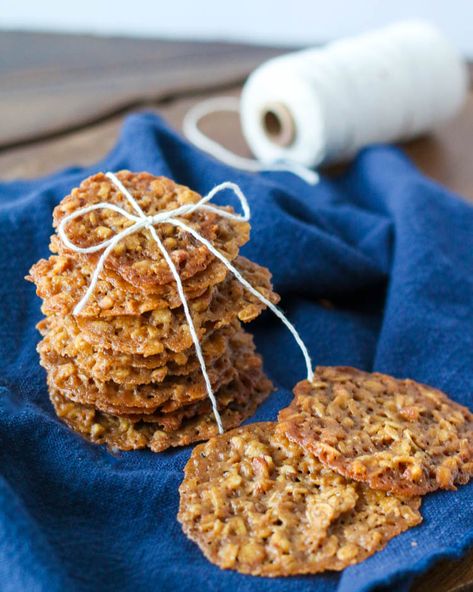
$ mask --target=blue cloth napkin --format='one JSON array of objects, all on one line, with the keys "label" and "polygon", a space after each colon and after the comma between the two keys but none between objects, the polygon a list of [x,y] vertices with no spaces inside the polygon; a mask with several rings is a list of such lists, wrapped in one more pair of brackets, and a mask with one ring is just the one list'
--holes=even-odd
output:
[{"label": "blue cloth napkin", "polygon": [[[1,299],[0,322],[0,588],[5,592],[108,591],[181,590],[253,592],[317,591],[362,592],[383,585],[392,590],[407,590],[411,579],[442,557],[459,556],[473,540],[473,485],[427,496],[422,506],[423,524],[393,539],[383,551],[343,572],[273,580],[242,575],[212,566],[193,543],[185,538],[177,521],[178,489],[192,447],[156,454],[146,451],[112,454],[104,448],[88,444],[58,421],[48,400],[44,374],[34,348],[39,338],[34,326],[41,316],[33,286],[22,279],[36,259],[47,256],[53,206],[84,178],[98,171],[127,169],[165,175],[204,194],[222,180],[236,181],[248,197],[252,211],[252,238],[242,253],[273,270],[276,289],[282,294],[282,307],[299,329],[312,354],[314,364],[354,366],[412,378],[439,387],[460,402],[473,407],[473,208],[420,174],[398,149],[380,146],[365,150],[339,179],[325,179],[315,188],[289,173],[248,174],[231,169],[191,147],[151,114],[128,117],[116,146],[102,162],[87,168],[71,168],[41,179],[0,183],[0,283]],[[253,420],[273,420],[290,399],[293,385],[304,376],[304,362],[288,331],[268,311],[251,326],[268,373],[279,389],[260,409]],[[230,193],[220,196],[220,203],[233,201]]]}]

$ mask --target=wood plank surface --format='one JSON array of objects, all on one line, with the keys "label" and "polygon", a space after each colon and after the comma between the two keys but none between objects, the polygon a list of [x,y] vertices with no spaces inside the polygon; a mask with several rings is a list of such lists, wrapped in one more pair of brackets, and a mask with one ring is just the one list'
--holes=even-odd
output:
[{"label": "wood plank surface", "polygon": [[203,44],[154,40],[84,37],[69,35],[50,35],[0,32],[0,147],[8,147],[82,128],[90,124],[147,102],[170,102],[173,97],[207,91],[214,86],[220,88],[238,83],[259,63],[282,51],[277,49],[213,43]]},{"label": "wood plank surface", "polygon": [[[213,95],[228,94],[238,96],[245,78],[258,64],[281,53],[283,49],[227,44],[103,38],[80,36],[0,32],[0,179],[32,177],[49,173],[66,166],[94,163],[114,146],[124,116],[132,110],[151,110],[158,113],[179,131],[184,113],[196,102]],[[435,134],[409,143],[404,148],[418,166],[428,175],[473,202],[473,167],[470,162],[473,151],[473,92],[470,92],[466,105],[457,118],[437,130]],[[473,551],[459,561],[442,561],[415,581],[413,588],[414,592],[466,592],[473,589]],[[205,131],[235,151],[248,156],[249,152],[241,135],[237,117],[216,114],[204,121]]]}]

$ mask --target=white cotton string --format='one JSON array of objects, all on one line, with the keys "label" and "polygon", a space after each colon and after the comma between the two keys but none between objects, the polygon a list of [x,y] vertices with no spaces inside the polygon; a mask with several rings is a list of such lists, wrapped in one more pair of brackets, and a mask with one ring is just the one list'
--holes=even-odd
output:
[{"label": "white cotton string", "polygon": [[224,430],[220,414],[218,410],[218,406],[207,371],[205,362],[197,333],[193,321],[180,277],[176,268],[169,254],[162,243],[153,226],[149,226],[149,230],[159,247],[173,275],[189,329],[194,345],[196,353],[204,380],[208,396],[211,402],[213,412],[218,428],[219,433],[223,433]]},{"label": "white cotton string", "polygon": [[319,181],[319,175],[314,171],[296,162],[285,160],[278,162],[265,162],[240,156],[224,147],[216,141],[211,139],[200,130],[199,123],[206,116],[218,112],[233,112],[240,113],[240,104],[239,99],[232,97],[217,97],[200,102],[189,110],[186,114],[183,121],[183,131],[187,138],[196,146],[226,164],[239,169],[251,172],[262,172],[266,171],[279,172],[289,172],[301,178],[309,184],[314,185]]},{"label": "white cotton string", "polygon": [[[125,197],[138,215],[132,214],[119,206],[103,202],[80,209],[64,217],[58,227],[58,234],[63,242],[70,250],[80,253],[94,253],[104,249],[97,264],[86,292],[73,311],[74,316],[80,314],[95,289],[106,260],[113,248],[125,237],[146,228],[158,246],[174,278],[206,387],[218,428],[219,433],[223,433],[224,429],[216,400],[207,371],[203,354],[186,297],[180,276],[169,254],[156,231],[155,226],[161,223],[168,223],[180,228],[191,235],[208,248],[211,253],[221,261],[244,287],[264,304],[281,320],[290,331],[303,354],[306,365],[308,381],[313,379],[312,363],[307,349],[302,339],[293,325],[275,305],[251,285],[229,261],[207,240],[191,227],[177,218],[200,209],[214,212],[225,218],[240,221],[250,221],[250,210],[248,202],[238,185],[230,182],[225,182],[215,187],[195,204],[188,204],[150,216],[145,214],[133,196],[113,173],[109,172],[105,174]],[[101,209],[110,210],[122,215],[134,223],[110,239],[89,247],[81,247],[74,244],[67,236],[65,228],[70,221],[89,212]],[[207,204],[217,193],[228,189],[232,190],[238,199],[244,215],[229,212]]]},{"label": "white cotton string", "polygon": [[281,310],[268,299],[253,287],[240,273],[210,242],[200,235],[193,229],[179,220],[172,220],[170,223],[181,228],[189,233],[197,240],[206,246],[210,252],[222,262],[232,273],[241,284],[251,293],[267,306],[284,324],[288,328],[302,352],[305,360],[308,380],[311,381],[313,377],[312,364],[308,351],[302,339],[297,331]]}]

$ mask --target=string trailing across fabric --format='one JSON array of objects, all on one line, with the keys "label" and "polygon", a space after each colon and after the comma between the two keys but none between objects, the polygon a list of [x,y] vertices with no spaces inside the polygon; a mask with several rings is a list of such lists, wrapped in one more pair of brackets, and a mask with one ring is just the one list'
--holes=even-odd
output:
[{"label": "string trailing across fabric", "polygon": [[[306,346],[295,328],[282,312],[269,300],[252,286],[230,262],[206,239],[181,219],[182,216],[191,214],[199,209],[211,211],[223,217],[238,221],[249,221],[251,216],[248,201],[237,184],[229,182],[225,182],[217,186],[195,204],[187,204],[172,210],[165,210],[153,216],[147,216],[132,195],[113,173],[107,172],[107,176],[127,200],[137,214],[133,214],[114,204],[102,202],[76,210],[63,218],[58,228],[58,234],[65,245],[74,252],[87,254],[103,251],[95,268],[89,285],[84,295],[74,308],[73,315],[79,315],[94,291],[108,255],[121,240],[127,236],[143,230],[149,231],[162,254],[173,276],[193,342],[204,380],[208,396],[211,402],[219,433],[224,433],[223,425],[206,367],[202,351],[179,274],[175,265],[154,227],[163,223],[171,224],[189,233],[198,241],[205,245],[214,256],[219,259],[243,286],[270,309],[285,325],[292,334],[304,357],[308,381],[313,379],[312,363]],[[69,221],[93,211],[107,209],[119,213],[134,223],[109,239],[89,247],[81,247],[71,242],[67,236],[65,228]],[[228,212],[207,203],[217,194],[228,189],[234,192],[240,203],[244,215]]]},{"label": "string trailing across fabric", "polygon": [[[465,100],[468,83],[467,69],[463,61],[443,34],[430,24],[422,21],[407,21],[363,35],[334,42],[322,48],[313,48],[275,58],[257,68],[245,83],[240,101],[233,97],[218,97],[198,104],[187,113],[183,125],[184,132],[191,142],[227,164],[247,171],[287,171],[299,176],[310,184],[315,184],[319,176],[311,169],[323,163],[343,161],[352,157],[362,148],[370,144],[406,140],[430,131],[457,112]],[[205,116],[218,111],[233,111],[239,113],[244,136],[256,159],[242,158],[205,135],[199,128],[199,122]]]}]

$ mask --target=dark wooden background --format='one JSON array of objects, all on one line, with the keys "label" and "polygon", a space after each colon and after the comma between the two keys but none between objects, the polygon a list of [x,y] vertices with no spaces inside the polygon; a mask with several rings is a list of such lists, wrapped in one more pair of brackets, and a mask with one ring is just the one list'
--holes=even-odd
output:
[{"label": "dark wooden background", "polygon": [[[10,179],[42,175],[72,164],[88,164],[98,160],[114,145],[123,117],[132,110],[154,110],[166,118],[176,129],[180,129],[183,115],[193,103],[216,94],[238,95],[247,75],[260,63],[287,50],[231,44],[102,38],[79,36],[0,32],[0,179]],[[470,92],[467,103],[460,115],[433,134],[405,145],[405,149],[424,172],[473,202],[473,92]],[[473,589],[473,551],[460,561],[443,561],[417,580],[412,589],[416,592],[466,592]],[[205,130],[226,145],[243,154],[249,154],[240,132],[237,118],[226,115],[214,115],[204,122]]]}]

